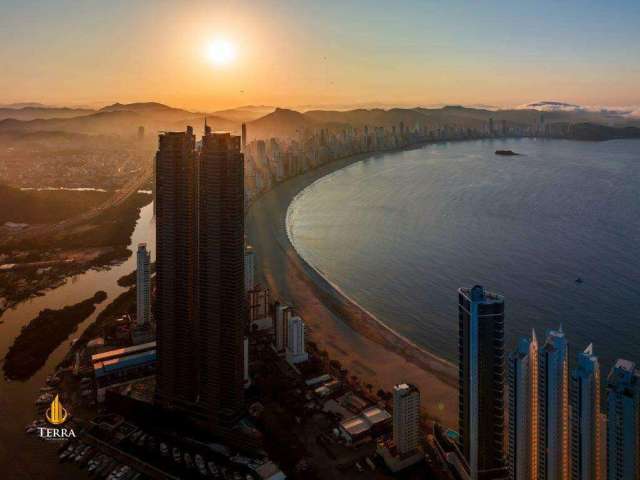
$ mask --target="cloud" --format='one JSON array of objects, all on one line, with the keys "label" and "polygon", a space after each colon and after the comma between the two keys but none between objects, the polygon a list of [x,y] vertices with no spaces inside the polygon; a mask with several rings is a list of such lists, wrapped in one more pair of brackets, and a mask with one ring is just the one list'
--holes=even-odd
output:
[{"label": "cloud", "polygon": [[579,112],[590,112],[602,114],[606,116],[622,118],[640,118],[640,106],[636,105],[632,106],[615,107],[607,106],[584,106],[555,101],[539,101],[518,106],[517,109],[533,109],[541,111],[556,111]]}]

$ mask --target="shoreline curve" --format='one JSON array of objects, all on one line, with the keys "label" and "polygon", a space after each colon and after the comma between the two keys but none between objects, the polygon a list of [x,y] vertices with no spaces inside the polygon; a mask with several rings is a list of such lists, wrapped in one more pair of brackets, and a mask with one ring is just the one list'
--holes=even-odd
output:
[{"label": "shoreline curve", "polygon": [[309,337],[343,364],[349,371],[377,388],[388,390],[396,383],[405,382],[415,383],[420,389],[423,400],[423,412],[431,419],[439,421],[449,427],[455,427],[457,420],[457,367],[450,362],[421,347],[397,332],[356,302],[303,258],[296,250],[290,238],[287,222],[289,207],[306,188],[328,175],[352,164],[395,152],[423,148],[423,144],[390,151],[365,153],[337,160],[279,184],[256,200],[248,210],[246,234],[257,255],[256,270],[257,278],[262,278],[275,297],[295,307],[308,325]]}]

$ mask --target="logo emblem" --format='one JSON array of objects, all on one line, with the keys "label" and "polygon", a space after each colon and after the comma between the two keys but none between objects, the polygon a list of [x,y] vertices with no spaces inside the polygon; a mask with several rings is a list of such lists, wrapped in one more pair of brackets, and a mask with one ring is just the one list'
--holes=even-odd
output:
[{"label": "logo emblem", "polygon": [[50,406],[46,411],[46,417],[49,423],[53,425],[58,425],[63,424],[67,420],[68,416],[68,412],[63,406],[59,399],[59,395],[56,395]]}]

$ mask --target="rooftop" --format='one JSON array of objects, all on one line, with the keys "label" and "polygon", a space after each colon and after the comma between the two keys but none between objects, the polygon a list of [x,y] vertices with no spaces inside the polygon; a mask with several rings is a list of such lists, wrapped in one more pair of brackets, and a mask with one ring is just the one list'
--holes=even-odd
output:
[{"label": "rooftop", "polygon": [[364,418],[357,416],[344,420],[340,423],[341,427],[351,436],[356,436],[366,432],[370,429],[370,425],[366,422]]}]

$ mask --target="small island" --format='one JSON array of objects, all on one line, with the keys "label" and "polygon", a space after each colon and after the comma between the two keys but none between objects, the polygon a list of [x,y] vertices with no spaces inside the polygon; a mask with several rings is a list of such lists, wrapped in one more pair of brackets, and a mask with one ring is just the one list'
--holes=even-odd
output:
[{"label": "small island", "polygon": [[58,310],[44,309],[30,323],[23,327],[20,333],[6,355],[3,367],[6,378],[23,381],[28,379],[44,365],[48,357],[77,327],[81,322],[89,317],[95,310],[97,305],[107,298],[106,292],[99,291],[93,296],[78,303]]},{"label": "small island", "polygon": [[516,156],[521,155],[511,150],[496,150],[495,153],[496,155],[509,156]]}]

